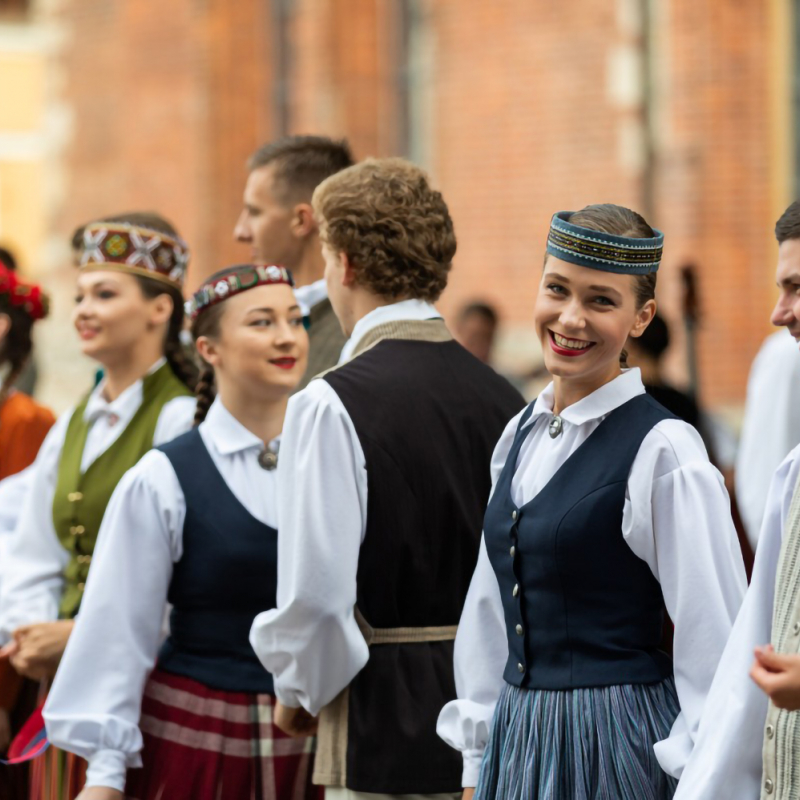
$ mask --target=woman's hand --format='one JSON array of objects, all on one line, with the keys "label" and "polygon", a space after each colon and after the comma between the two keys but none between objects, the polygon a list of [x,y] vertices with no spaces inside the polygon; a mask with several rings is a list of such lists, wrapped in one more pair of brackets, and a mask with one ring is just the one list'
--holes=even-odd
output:
[{"label": "woman's hand", "polygon": [[775,653],[771,645],[764,648],[757,648],[755,652],[756,660],[750,672],[750,676],[756,683],[770,698],[778,708],[794,711],[800,709],[800,655],[783,655]]},{"label": "woman's hand", "polygon": [[18,628],[13,634],[15,647],[6,647],[12,664],[18,673],[33,680],[40,680],[54,677],[57,669],[74,626],[74,620],[61,621],[35,624]]},{"label": "woman's hand", "polygon": [[124,800],[123,792],[107,787],[95,786],[84,788],[82,792],[78,795],[77,800]]},{"label": "woman's hand", "polygon": [[305,737],[312,736],[317,732],[318,719],[310,715],[306,710],[301,707],[297,708],[285,707],[278,701],[275,706],[274,718],[274,722],[277,727],[285,733],[293,737]]},{"label": "woman's hand", "polygon": [[473,800],[475,792],[475,787],[465,787],[463,790],[462,800]]}]

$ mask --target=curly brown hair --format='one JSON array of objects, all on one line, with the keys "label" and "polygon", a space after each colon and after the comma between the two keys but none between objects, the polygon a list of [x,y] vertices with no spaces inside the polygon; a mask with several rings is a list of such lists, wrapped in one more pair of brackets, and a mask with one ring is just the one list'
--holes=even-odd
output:
[{"label": "curly brown hair", "polygon": [[456,240],[453,223],[441,193],[433,189],[425,172],[402,158],[365,160],[326,179],[315,190],[312,203],[320,228],[321,239],[335,250],[346,254],[355,272],[357,283],[377,295],[395,300],[412,298],[432,302],[437,300],[445,288],[456,250]]}]

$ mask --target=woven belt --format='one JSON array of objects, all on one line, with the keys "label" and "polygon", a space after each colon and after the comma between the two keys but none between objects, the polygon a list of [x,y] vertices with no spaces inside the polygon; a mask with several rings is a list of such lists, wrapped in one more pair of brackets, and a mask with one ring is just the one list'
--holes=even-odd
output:
[{"label": "woven belt", "polygon": [[405,644],[446,641],[455,640],[458,626],[410,627],[384,628],[374,628],[368,624],[359,610],[355,607],[355,618],[361,632],[368,646],[388,644]]}]

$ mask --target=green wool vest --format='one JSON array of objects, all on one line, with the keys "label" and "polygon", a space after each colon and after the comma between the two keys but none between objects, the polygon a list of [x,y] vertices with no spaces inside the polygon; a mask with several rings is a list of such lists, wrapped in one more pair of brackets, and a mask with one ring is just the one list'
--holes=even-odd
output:
[{"label": "green wool vest", "polygon": [[81,474],[81,461],[90,426],[84,419],[88,396],[76,408],[69,422],[59,464],[53,507],[53,522],[59,540],[71,557],[64,573],[65,585],[60,607],[60,618],[71,619],[77,614],[97,537],[107,505],[114,490],[126,471],[135,465],[152,446],[158,419],[165,404],[178,397],[192,395],[186,386],[176,378],[168,363],[144,378],[142,404],[117,440]]}]

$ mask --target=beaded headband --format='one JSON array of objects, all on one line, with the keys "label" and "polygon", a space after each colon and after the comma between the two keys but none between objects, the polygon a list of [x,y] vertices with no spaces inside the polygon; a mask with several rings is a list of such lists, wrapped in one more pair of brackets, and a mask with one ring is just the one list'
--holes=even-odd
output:
[{"label": "beaded headband", "polygon": [[603,271],[625,274],[642,275],[653,273],[658,270],[663,251],[664,236],[660,231],[654,230],[657,235],[653,238],[636,238],[620,236],[599,232],[578,226],[568,222],[574,212],[563,211],[555,214],[552,219],[547,244],[547,252],[561,259],[578,265]]},{"label": "beaded headband", "polygon": [[0,314],[2,311],[3,303],[7,302],[11,307],[20,307],[35,321],[45,318],[49,310],[49,298],[38,285],[30,284],[20,281],[14,272],[8,269],[0,263]]},{"label": "beaded headband", "polygon": [[269,265],[255,265],[249,264],[231,267],[221,271],[212,276],[205,282],[185,305],[186,314],[192,322],[205,310],[228,298],[258,286],[284,284],[294,288],[294,281],[290,271],[284,267]]},{"label": "beaded headband", "polygon": [[148,228],[119,222],[93,222],[84,228],[79,261],[80,268],[84,270],[112,269],[125,271],[160,280],[180,289],[183,284],[190,255],[188,247],[180,238]]}]

